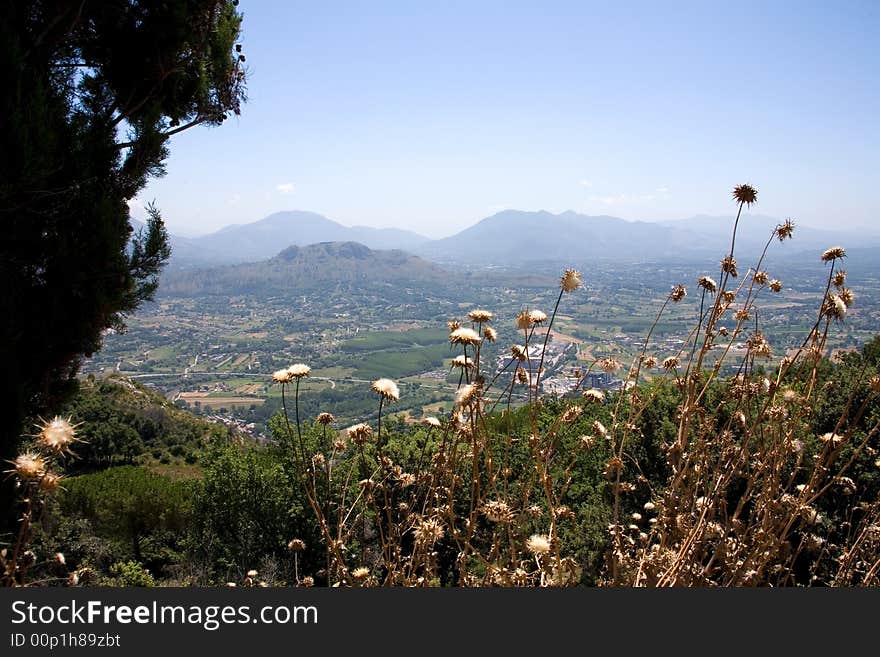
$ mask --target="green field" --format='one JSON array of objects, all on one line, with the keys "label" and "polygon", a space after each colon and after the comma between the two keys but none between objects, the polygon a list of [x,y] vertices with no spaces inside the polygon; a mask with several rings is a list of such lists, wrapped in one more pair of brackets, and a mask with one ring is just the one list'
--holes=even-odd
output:
[{"label": "green field", "polygon": [[448,344],[448,331],[444,328],[424,328],[398,332],[373,332],[363,333],[354,338],[344,341],[340,346],[341,351],[348,353],[370,352],[387,349],[404,349],[416,346],[430,346],[440,344]]},{"label": "green field", "polygon": [[382,377],[399,378],[416,374],[430,370],[441,368],[445,359],[449,357],[450,351],[450,346],[444,343],[425,347],[411,346],[405,351],[375,351],[365,355],[340,354],[339,360],[341,364],[354,370],[353,378],[373,379]]}]

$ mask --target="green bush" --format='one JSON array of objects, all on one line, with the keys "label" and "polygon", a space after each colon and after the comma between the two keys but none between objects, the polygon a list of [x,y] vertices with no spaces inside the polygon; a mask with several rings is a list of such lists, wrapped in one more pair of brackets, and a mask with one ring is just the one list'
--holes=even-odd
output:
[{"label": "green bush", "polygon": [[111,577],[102,583],[107,586],[124,587],[152,587],[156,585],[156,581],[149,571],[136,561],[127,561],[114,563],[110,569]]}]

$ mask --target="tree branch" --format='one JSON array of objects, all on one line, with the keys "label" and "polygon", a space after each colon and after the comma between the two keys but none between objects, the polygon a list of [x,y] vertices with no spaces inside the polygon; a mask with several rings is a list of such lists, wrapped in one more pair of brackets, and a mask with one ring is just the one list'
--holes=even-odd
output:
[{"label": "tree branch", "polygon": [[[212,119],[213,117],[209,115],[203,115],[183,125],[163,133],[161,135],[165,140],[176,134]],[[129,148],[137,144],[137,140],[134,141],[124,142],[117,145],[117,149],[121,150],[125,148]]]}]

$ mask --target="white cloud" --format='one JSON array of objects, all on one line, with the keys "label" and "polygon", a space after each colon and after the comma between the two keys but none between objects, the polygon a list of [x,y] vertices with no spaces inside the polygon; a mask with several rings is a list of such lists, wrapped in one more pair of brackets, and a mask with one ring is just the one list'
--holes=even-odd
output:
[{"label": "white cloud", "polygon": [[593,182],[585,179],[580,181],[580,185],[587,188],[591,188],[593,186]]},{"label": "white cloud", "polygon": [[241,200],[241,195],[237,193],[231,196],[227,201],[228,204],[236,204],[240,202]]},{"label": "white cloud", "polygon": [[294,191],[294,185],[291,181],[286,183],[283,183],[276,186],[277,191],[281,193],[286,194],[290,193]]},{"label": "white cloud", "polygon": [[666,187],[658,187],[655,191],[659,193],[664,194],[668,193],[669,189]]}]

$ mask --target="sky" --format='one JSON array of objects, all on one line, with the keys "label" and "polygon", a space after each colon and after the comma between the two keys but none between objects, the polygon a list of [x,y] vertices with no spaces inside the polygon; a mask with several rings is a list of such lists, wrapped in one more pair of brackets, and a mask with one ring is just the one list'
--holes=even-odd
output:
[{"label": "sky", "polygon": [[248,101],[240,115],[215,128],[196,127],[172,137],[166,176],[150,183],[130,204],[138,217],[145,202],[155,201],[172,233],[198,236],[232,223],[250,223],[280,210],[310,210],[346,225],[407,228],[433,238],[450,235],[504,209],[567,211],[637,220],[664,220],[734,212],[731,188],[747,181],[760,191],[754,211],[818,227],[870,227],[880,215],[880,55],[880,2],[555,2],[317,2],[242,0],[243,46],[248,73]]}]

